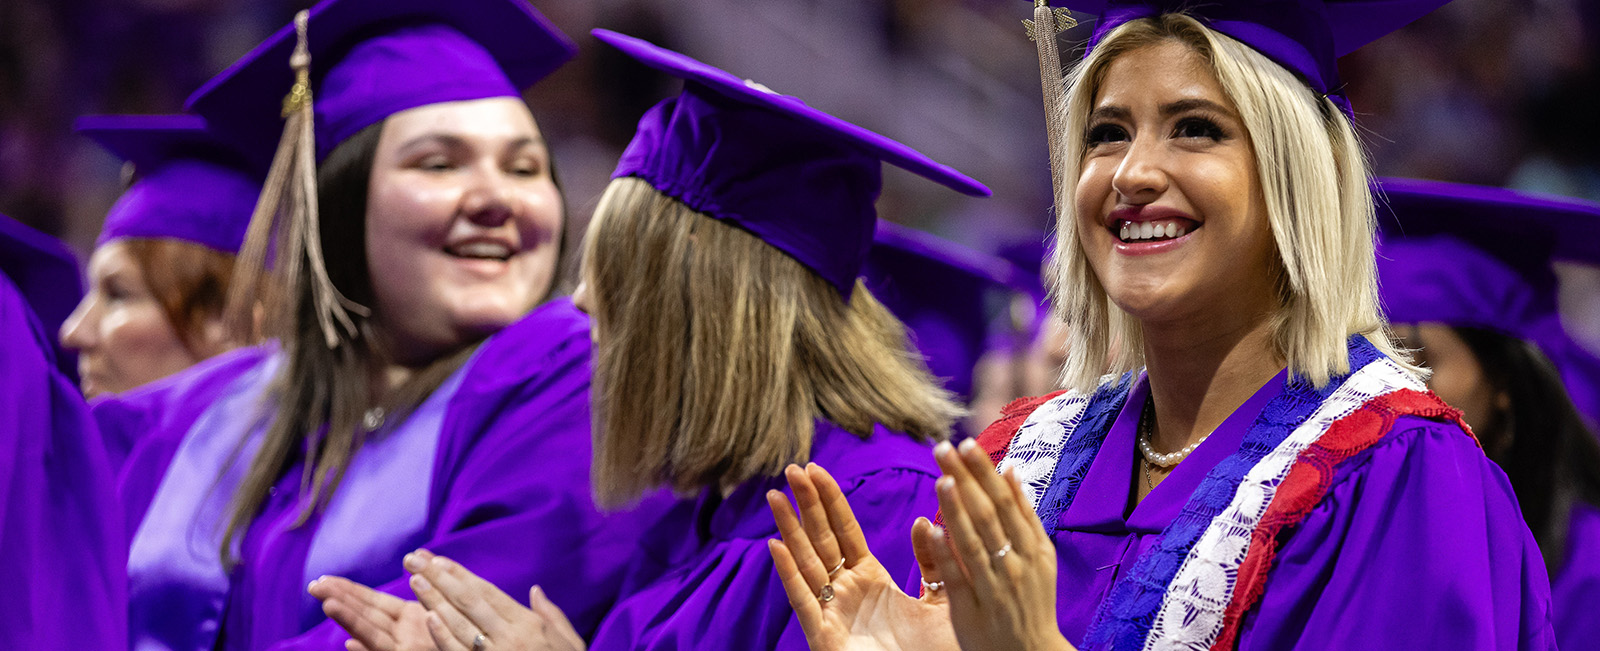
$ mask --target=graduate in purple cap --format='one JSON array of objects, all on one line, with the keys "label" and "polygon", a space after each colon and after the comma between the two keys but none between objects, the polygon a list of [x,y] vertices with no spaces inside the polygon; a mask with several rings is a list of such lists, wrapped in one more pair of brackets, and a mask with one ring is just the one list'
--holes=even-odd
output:
[{"label": "graduate in purple cap", "polygon": [[[124,391],[176,373],[218,354],[255,341],[253,336],[241,341],[231,337],[221,318],[235,263],[262,181],[235,150],[210,133],[201,118],[185,115],[158,116],[95,116],[79,119],[76,129],[132,165],[137,177],[109,211],[88,266],[89,290],[59,329],[61,344],[77,352],[81,388],[87,398]],[[114,468],[120,465],[133,441],[106,440]]]},{"label": "graduate in purple cap", "polygon": [[1560,322],[1553,259],[1600,262],[1600,205],[1489,188],[1404,179],[1382,179],[1378,265],[1383,302],[1397,332],[1430,370],[1429,387],[1448,403],[1460,409],[1489,456],[1505,470],[1550,571],[1555,635],[1561,649],[1600,649],[1600,481],[1600,445],[1592,428],[1600,377],[1600,359],[1573,341]]},{"label": "graduate in purple cap", "polygon": [[99,402],[94,413],[106,430],[138,433],[119,488],[131,522],[128,568],[132,643],[139,649],[336,649],[350,639],[320,600],[350,581],[317,578],[333,574],[412,600],[400,560],[420,544],[470,563],[488,580],[513,593],[544,584],[580,630],[591,630],[613,594],[627,555],[603,526],[588,492],[590,335],[587,318],[553,293],[561,252],[565,208],[546,141],[519,93],[572,57],[575,46],[521,0],[328,0],[313,7],[193,95],[187,107],[269,173],[242,250],[234,286],[263,275],[285,303],[260,315],[248,290],[230,297],[224,323],[247,329],[258,315],[272,342],[213,357],[183,373]]},{"label": "graduate in purple cap", "polygon": [[[1060,86],[1052,35],[1062,15],[1041,1],[1029,26],[1040,47],[1059,214],[1051,295],[1067,328],[1064,391],[1015,403],[971,445],[938,447],[940,523],[915,526],[922,598],[893,591],[898,579],[859,554],[827,580],[798,570],[819,562],[807,545],[791,543],[778,552],[779,567],[813,649],[849,648],[863,638],[914,649],[1025,649],[1554,648],[1548,577],[1510,484],[1454,410],[1428,391],[1422,372],[1394,344],[1380,308],[1374,257],[1374,207],[1362,151],[1336,78],[1334,58],[1441,3],[1265,0],[1227,3],[1106,2],[1086,57]],[[843,496],[825,487],[799,491],[810,538],[863,548]]]},{"label": "graduate in purple cap", "polygon": [[6,589],[0,591],[0,649],[127,649],[125,553],[122,518],[115,500],[112,473],[87,406],[57,361],[58,352],[46,320],[63,318],[66,307],[59,298],[82,294],[77,261],[61,243],[0,214],[0,378],[0,553],[12,561]]},{"label": "graduate in purple cap", "polygon": [[[668,516],[651,526],[642,523],[622,592],[591,642],[595,649],[804,649],[806,644],[768,553],[779,531],[768,508],[790,513],[783,478],[808,475],[798,464],[811,461],[834,469],[824,484],[853,498],[885,570],[901,574],[912,570],[913,555],[904,532],[917,515],[933,509],[931,442],[945,439],[961,408],[908,348],[905,329],[860,278],[873,237],[882,163],[896,164],[969,195],[987,195],[983,185],[909,148],[703,63],[614,32],[595,30],[595,37],[641,62],[686,81],[682,93],[656,105],[643,117],[588,228],[578,306],[593,316],[596,341],[594,487],[598,500],[615,508],[664,487],[679,495]],[[406,559],[429,615],[429,633],[441,649],[583,648],[584,641],[549,602],[561,588],[546,584],[530,595],[531,609],[483,582],[473,561],[420,551]],[[821,577],[843,572],[848,552],[829,541],[816,547],[824,561],[805,569]],[[792,518],[781,534],[792,541],[803,537]]]}]

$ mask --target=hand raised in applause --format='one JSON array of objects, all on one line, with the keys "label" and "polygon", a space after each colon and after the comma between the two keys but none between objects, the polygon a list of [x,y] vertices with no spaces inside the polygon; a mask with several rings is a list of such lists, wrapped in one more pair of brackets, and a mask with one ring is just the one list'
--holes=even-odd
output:
[{"label": "hand raised in applause", "polygon": [[[825,469],[812,463],[803,469],[792,465],[785,472],[796,501],[799,516],[781,491],[771,491],[766,495],[783,540],[769,540],[769,551],[811,649],[819,651],[892,650],[938,651],[957,648],[943,589],[926,590],[921,599],[903,593],[895,578],[875,559],[842,490]],[[937,570],[928,563],[932,547],[945,547],[938,531],[925,519],[919,518],[913,528],[913,544],[926,582],[939,589]]]},{"label": "hand raised in applause", "polygon": [[997,473],[986,452],[970,439],[957,450],[945,442],[935,448],[935,456],[944,474],[936,484],[941,512],[950,536],[950,545],[933,545],[935,571],[946,580],[950,616],[962,649],[1068,650],[1074,648],[1060,632],[1056,618],[1057,551],[1011,471]]},{"label": "hand raised in applause", "polygon": [[426,625],[427,611],[418,602],[406,600],[368,587],[341,577],[320,577],[307,587],[310,594],[321,601],[323,611],[351,635],[352,639],[344,644],[349,651],[433,651],[436,647]]},{"label": "hand raised in applause", "polygon": [[583,651],[587,646],[559,608],[549,600],[538,586],[531,588],[529,596],[530,607],[524,607],[497,587],[450,559],[420,549],[404,557],[404,566],[412,575],[410,584],[422,605],[428,610],[427,627],[439,651]]}]

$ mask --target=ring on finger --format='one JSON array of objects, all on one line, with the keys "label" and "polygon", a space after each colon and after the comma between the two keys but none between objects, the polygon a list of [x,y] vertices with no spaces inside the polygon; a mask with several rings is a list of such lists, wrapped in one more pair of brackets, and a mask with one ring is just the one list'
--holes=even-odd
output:
[{"label": "ring on finger", "polygon": [[488,639],[485,634],[479,633],[473,639],[471,647],[471,651],[483,651],[485,650]]},{"label": "ring on finger", "polygon": [[819,602],[826,603],[832,601],[835,596],[835,592],[831,583],[826,583],[821,589],[818,598]]},{"label": "ring on finger", "polygon": [[919,579],[923,587],[927,592],[932,593],[937,592],[944,587],[945,583],[944,581],[929,582],[924,579]]},{"label": "ring on finger", "polygon": [[832,569],[828,571],[828,576],[831,580],[843,567],[845,563],[845,559],[846,558],[842,557],[838,562]]},{"label": "ring on finger", "polygon": [[1010,542],[1006,543],[999,549],[992,554],[993,559],[998,562],[1012,552],[1012,546]]}]

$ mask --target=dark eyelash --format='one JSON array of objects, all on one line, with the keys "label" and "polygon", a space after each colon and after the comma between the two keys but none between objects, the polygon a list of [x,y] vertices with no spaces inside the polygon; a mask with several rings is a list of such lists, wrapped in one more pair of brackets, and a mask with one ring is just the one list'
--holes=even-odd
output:
[{"label": "dark eyelash", "polygon": [[1092,126],[1088,131],[1085,137],[1086,144],[1090,145],[1094,145],[1112,141],[1112,138],[1122,135],[1123,130],[1118,125],[1102,123],[1098,125]]},{"label": "dark eyelash", "polygon": [[1207,138],[1218,141],[1228,138],[1228,133],[1216,122],[1210,119],[1202,117],[1189,117],[1179,121],[1175,128],[1176,133],[1183,134],[1191,127],[1199,127]]}]

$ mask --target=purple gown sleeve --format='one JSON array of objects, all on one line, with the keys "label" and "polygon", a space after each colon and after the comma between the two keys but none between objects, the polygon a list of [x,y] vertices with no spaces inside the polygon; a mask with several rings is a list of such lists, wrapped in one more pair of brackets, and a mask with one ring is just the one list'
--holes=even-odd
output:
[{"label": "purple gown sleeve", "polygon": [[[600,553],[615,541],[600,533],[604,522],[590,499],[590,342],[586,320],[563,301],[555,320],[542,318],[514,325],[485,343],[446,415],[432,484],[429,538],[422,546],[459,562],[523,603],[531,586],[541,585],[582,634],[591,634],[605,608],[612,602],[626,555]],[[275,644],[271,649],[341,649],[348,636],[331,619],[294,638]],[[408,599],[415,599],[398,564],[395,579],[375,588]]]},{"label": "purple gown sleeve", "polygon": [[5,589],[0,590],[0,649],[121,649],[127,646],[127,589],[121,515],[116,506],[109,467],[96,427],[78,390],[57,370],[50,352],[50,340],[10,279],[0,274],[0,431],[0,556],[13,561]]},{"label": "purple gown sleeve", "polygon": [[1574,504],[1571,510],[1565,559],[1552,582],[1556,632],[1560,648],[1566,651],[1600,650],[1600,507],[1580,502]]},{"label": "purple gown sleeve", "polygon": [[1281,548],[1259,607],[1244,620],[1239,649],[1553,649],[1549,582],[1541,555],[1524,521],[1506,476],[1456,427],[1408,417],[1398,420],[1389,437],[1343,464],[1328,493]]}]

